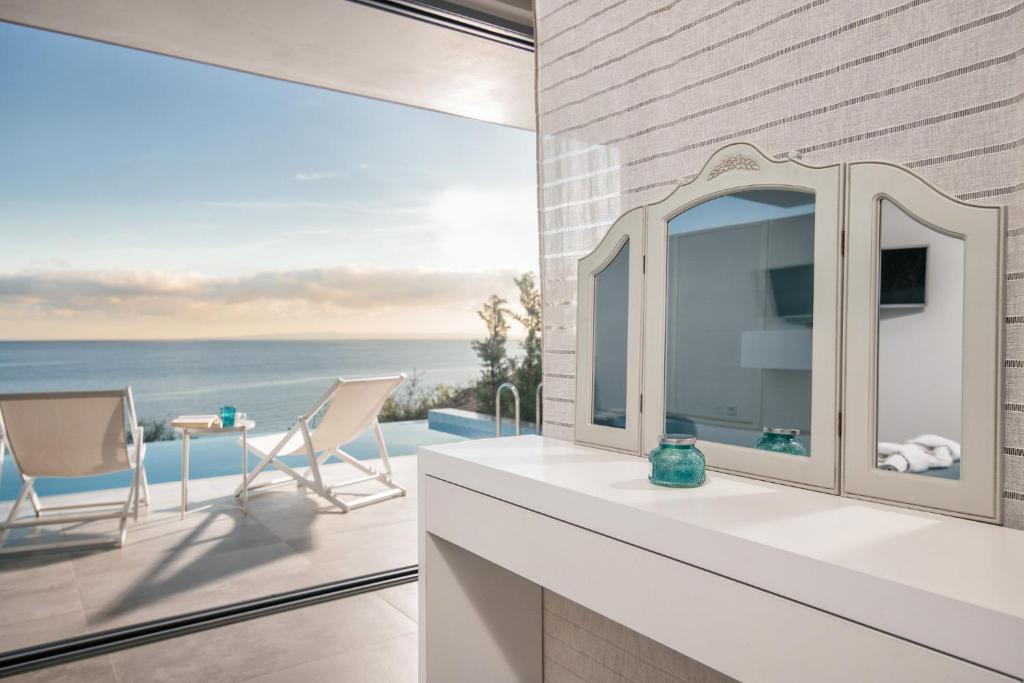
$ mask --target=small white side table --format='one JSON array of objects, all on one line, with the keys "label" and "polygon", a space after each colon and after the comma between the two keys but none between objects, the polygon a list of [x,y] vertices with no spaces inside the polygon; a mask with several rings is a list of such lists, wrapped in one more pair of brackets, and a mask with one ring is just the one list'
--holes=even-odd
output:
[{"label": "small white side table", "polygon": [[[247,476],[247,432],[255,427],[255,420],[245,420],[237,423],[232,427],[215,426],[211,427],[175,427],[182,435],[182,464],[181,487],[181,519],[184,519],[189,510],[188,503],[189,455],[190,435],[195,434],[215,434],[242,433],[242,485],[241,507],[243,514],[247,513],[248,488],[245,484]],[[197,508],[193,511],[209,508],[210,505]]]}]

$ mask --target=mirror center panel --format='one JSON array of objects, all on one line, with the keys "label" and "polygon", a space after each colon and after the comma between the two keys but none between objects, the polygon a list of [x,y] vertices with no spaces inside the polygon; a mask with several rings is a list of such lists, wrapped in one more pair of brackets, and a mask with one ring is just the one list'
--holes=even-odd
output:
[{"label": "mirror center panel", "polygon": [[709,199],[682,212],[668,222],[666,342],[665,432],[696,435],[700,440],[808,456],[811,418],[815,195],[791,190],[747,190]]}]

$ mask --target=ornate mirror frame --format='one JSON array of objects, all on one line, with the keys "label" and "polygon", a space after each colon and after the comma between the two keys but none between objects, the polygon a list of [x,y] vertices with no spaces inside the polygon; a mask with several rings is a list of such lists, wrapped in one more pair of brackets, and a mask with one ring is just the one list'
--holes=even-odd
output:
[{"label": "ornate mirror frame", "polygon": [[[577,442],[636,453],[639,449],[641,427],[640,414],[641,339],[643,328],[643,311],[644,303],[643,286],[644,230],[645,210],[641,207],[626,213],[615,222],[592,253],[579,260],[578,269],[576,418],[575,431]],[[628,241],[629,247],[628,277],[627,352],[624,360],[627,380],[625,396],[626,400],[625,428],[619,428],[594,423],[594,376],[596,307],[595,294],[596,276],[608,266]]]},{"label": "ornate mirror frame", "polygon": [[[846,367],[843,487],[845,495],[952,513],[985,521],[1001,520],[1002,387],[1004,267],[1003,263],[1005,208],[969,204],[945,194],[903,167],[881,162],[857,162],[848,165],[849,233],[845,348]],[[929,229],[964,242],[961,448],[963,453],[959,480],[954,480],[882,470],[875,466],[878,438],[879,258],[881,239],[881,200],[887,199]]]},{"label": "ornate mirror frame", "polygon": [[665,427],[666,379],[666,310],[668,223],[672,218],[705,201],[744,190],[797,190],[815,194],[814,241],[814,288],[812,350],[812,374],[811,457],[796,457],[727,444],[701,440],[697,444],[706,456],[707,467],[837,493],[838,487],[839,324],[841,272],[840,264],[843,170],[841,166],[814,167],[795,160],[775,161],[752,145],[739,142],[715,152],[695,179],[678,187],[666,199],[647,207],[647,300],[644,350],[643,453],[653,449]]},{"label": "ornate mirror frame", "polygon": [[[576,441],[640,455],[654,448],[665,424],[666,382],[666,336],[669,220],[702,202],[745,190],[786,190],[811,192],[815,195],[812,359],[811,458],[802,458],[716,442],[698,441],[709,468],[822,491],[995,522],[1001,520],[1004,244],[1005,208],[969,204],[945,195],[907,169],[890,163],[864,162],[815,167],[794,159],[775,160],[748,143],[735,143],[716,151],[698,174],[657,203],[633,209],[618,219],[593,253],[580,260],[576,393]],[[925,227],[964,240],[963,387],[962,447],[965,455],[959,480],[906,476],[877,468],[880,199],[886,199]],[[626,429],[593,424],[594,278],[615,256],[627,238],[631,245],[629,257],[628,336],[626,359]]]}]

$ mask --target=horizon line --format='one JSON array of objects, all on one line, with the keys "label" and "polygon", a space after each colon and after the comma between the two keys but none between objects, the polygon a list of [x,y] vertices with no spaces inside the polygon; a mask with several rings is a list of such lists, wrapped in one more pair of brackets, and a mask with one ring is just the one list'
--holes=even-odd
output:
[{"label": "horizon line", "polygon": [[234,342],[287,341],[305,342],[312,341],[471,341],[475,338],[470,336],[464,337],[451,336],[443,337],[424,337],[293,337],[238,337],[150,338],[68,338],[52,339],[48,338],[0,339],[0,343],[73,343],[86,342],[90,343],[113,342],[187,342],[230,341]]},{"label": "horizon line", "polygon": [[[114,342],[202,342],[219,341],[242,342],[278,341],[311,342],[354,341],[474,341],[478,338],[472,335],[456,336],[428,336],[398,336],[336,337],[332,336],[322,337],[311,336],[287,337],[274,336],[214,337],[196,337],[184,338],[180,337],[160,338],[62,338],[56,339],[46,338],[0,339],[0,343],[91,343]],[[526,337],[509,336],[508,341],[520,341]]]}]

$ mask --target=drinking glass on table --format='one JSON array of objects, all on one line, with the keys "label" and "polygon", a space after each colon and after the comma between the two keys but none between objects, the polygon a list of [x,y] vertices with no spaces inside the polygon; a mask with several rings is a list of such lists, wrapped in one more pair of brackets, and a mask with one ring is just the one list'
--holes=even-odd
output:
[{"label": "drinking glass on table", "polygon": [[236,406],[222,406],[220,409],[220,417],[222,426],[226,428],[230,428],[235,426],[236,410]]}]

